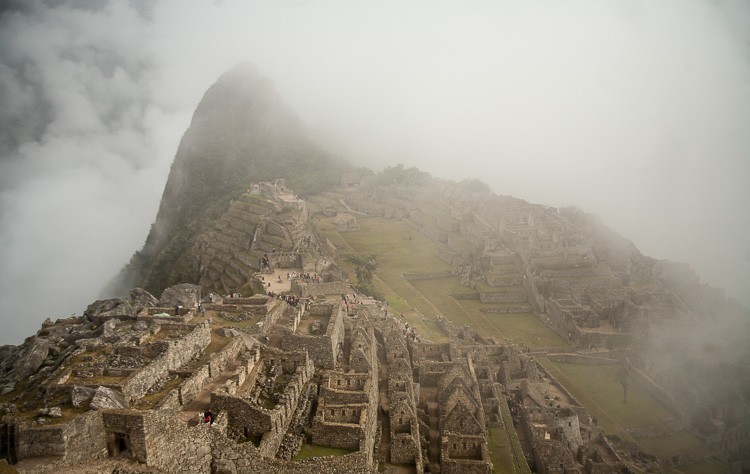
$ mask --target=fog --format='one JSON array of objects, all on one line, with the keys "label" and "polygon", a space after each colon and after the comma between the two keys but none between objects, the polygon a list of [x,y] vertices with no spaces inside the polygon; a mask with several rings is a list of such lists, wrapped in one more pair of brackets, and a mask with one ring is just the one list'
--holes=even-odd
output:
[{"label": "fog", "polygon": [[50,1],[2,2],[0,21],[0,310],[3,328],[0,343],[16,343],[35,332],[42,320],[80,314],[144,241],[155,214],[176,148],[203,93],[223,72],[242,61],[253,61],[302,119],[322,146],[356,164],[378,169],[402,163],[447,179],[482,178],[495,192],[555,206],[573,205],[597,214],[649,256],[688,262],[705,283],[724,288],[728,295],[750,305],[750,5],[742,1],[711,1],[421,2],[286,2]]}]

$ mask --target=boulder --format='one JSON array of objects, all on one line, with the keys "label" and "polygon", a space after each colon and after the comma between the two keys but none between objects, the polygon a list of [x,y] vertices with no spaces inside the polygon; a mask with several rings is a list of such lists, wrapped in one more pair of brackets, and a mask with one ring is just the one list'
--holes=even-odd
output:
[{"label": "boulder", "polygon": [[26,379],[37,371],[41,366],[47,357],[49,352],[49,343],[46,339],[36,338],[19,354],[15,368],[15,372],[18,379]]},{"label": "boulder", "polygon": [[124,397],[121,393],[100,385],[96,391],[91,402],[90,407],[92,409],[117,409],[128,408],[128,405]]},{"label": "boulder", "polygon": [[196,285],[184,283],[170,287],[164,290],[158,303],[158,306],[165,307],[184,306],[182,307],[192,308],[197,306],[200,303],[202,287]]},{"label": "boulder", "polygon": [[74,385],[71,394],[71,402],[73,406],[78,408],[82,407],[86,407],[96,394],[96,389],[93,388]]},{"label": "boulder", "polygon": [[144,321],[138,321],[133,325],[132,330],[135,331],[142,331],[147,329],[149,324]]},{"label": "boulder", "polygon": [[220,335],[226,337],[236,337],[241,335],[241,333],[235,329],[231,328],[222,328],[219,332]]},{"label": "boulder", "polygon": [[102,336],[105,337],[111,336],[115,334],[117,325],[117,324],[121,322],[117,319],[110,319],[103,323],[101,327],[102,329]]},{"label": "boulder", "polygon": [[117,298],[114,299],[98,300],[88,306],[84,314],[85,317],[91,320],[120,317],[135,318],[138,312],[135,306],[128,301]]},{"label": "boulder", "polygon": [[62,417],[62,412],[60,407],[54,407],[50,408],[43,408],[38,411],[37,416],[40,417],[48,416],[51,417]]},{"label": "boulder", "polygon": [[158,302],[157,298],[150,293],[144,289],[140,288],[133,288],[130,293],[130,298],[133,305],[139,310],[150,307],[156,306]]}]

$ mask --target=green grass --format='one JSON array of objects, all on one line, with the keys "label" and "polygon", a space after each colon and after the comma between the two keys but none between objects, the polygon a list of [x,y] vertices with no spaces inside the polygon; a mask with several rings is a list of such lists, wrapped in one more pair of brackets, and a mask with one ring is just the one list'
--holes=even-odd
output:
[{"label": "green grass", "polygon": [[[358,255],[368,255],[373,254],[377,256],[378,267],[382,269],[391,269],[399,273],[419,272],[421,273],[450,271],[451,267],[437,257],[435,244],[416,230],[401,221],[378,218],[362,218],[358,219],[360,226],[359,231],[345,233],[345,240]],[[406,236],[411,236],[411,240],[405,240]]]},{"label": "green grass", "polygon": [[704,446],[704,441],[699,437],[687,431],[680,431],[669,435],[646,438],[636,438],[636,440],[645,452],[664,458],[668,458],[680,454],[685,453]]},{"label": "green grass", "polygon": [[489,428],[488,435],[488,447],[490,451],[490,457],[493,464],[493,472],[504,473],[531,473],[526,463],[520,443],[512,423],[512,419],[507,404],[501,402],[501,406],[503,421],[508,430],[504,429],[499,426]]},{"label": "green grass", "polygon": [[715,459],[712,459],[699,462],[681,465],[670,469],[666,472],[673,474],[708,474],[717,473],[715,474],[730,472],[730,466],[726,463]]},{"label": "green grass", "polygon": [[[434,342],[446,341],[445,336],[433,321],[435,315],[442,314],[460,326],[467,324],[487,336],[493,336],[499,341],[512,340],[533,347],[568,347],[563,340],[530,314],[485,315],[478,310],[483,307],[478,300],[457,300],[451,295],[462,294],[475,294],[475,290],[465,287],[454,277],[409,282],[402,277],[402,273],[428,273],[449,271],[451,267],[437,257],[438,245],[401,221],[378,218],[360,218],[361,231],[338,234],[333,225],[322,225],[325,235],[337,247],[339,254],[376,255],[378,266],[373,286],[385,297],[393,311],[400,313],[428,339]],[[339,258],[343,268],[353,277],[353,267],[343,258]],[[417,312],[426,316],[426,322],[420,319]],[[523,287],[508,287],[517,291]],[[411,240],[405,240],[403,236],[411,236]],[[493,288],[495,292],[503,289]]]},{"label": "green grass", "polygon": [[[623,389],[618,380],[619,365],[586,365],[551,361],[545,357],[538,357],[537,360],[558,379],[573,396],[588,409],[591,414],[597,418],[600,426],[609,434],[616,434],[624,439],[638,442],[627,433],[626,428],[635,428],[672,421],[674,417],[670,411],[638,384],[631,380],[628,387],[627,403],[623,403]],[[652,452],[658,442],[653,440],[652,447],[642,446],[646,452]]]},{"label": "green grass", "polygon": [[410,283],[425,297],[429,299],[440,311],[444,315],[459,326],[466,324],[472,327],[485,336],[491,336],[500,342],[508,340],[524,344],[530,347],[567,347],[567,343],[530,313],[512,314],[483,314],[480,309],[493,306],[482,303],[478,300],[457,300],[451,295],[465,293],[472,290],[462,286],[456,278],[442,278],[440,279],[415,281]]},{"label": "green grass", "polygon": [[350,451],[345,449],[333,448],[315,445],[303,444],[299,453],[291,459],[294,461],[298,461],[314,457],[319,457],[340,456],[350,454],[355,451]]}]

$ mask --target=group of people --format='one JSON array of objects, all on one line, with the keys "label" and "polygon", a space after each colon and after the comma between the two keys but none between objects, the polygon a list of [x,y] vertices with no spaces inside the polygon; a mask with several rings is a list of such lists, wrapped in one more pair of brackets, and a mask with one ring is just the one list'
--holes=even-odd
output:
[{"label": "group of people", "polygon": [[302,273],[298,272],[287,272],[287,279],[290,280],[297,279],[301,279],[306,282],[320,283],[322,279],[320,275],[314,272],[313,273],[307,272]]}]

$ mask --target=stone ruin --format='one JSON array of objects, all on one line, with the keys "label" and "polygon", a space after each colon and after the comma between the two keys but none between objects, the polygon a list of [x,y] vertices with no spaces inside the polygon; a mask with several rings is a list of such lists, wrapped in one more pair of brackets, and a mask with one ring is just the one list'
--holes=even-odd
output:
[{"label": "stone ruin", "polygon": [[[167,289],[159,300],[141,289],[133,290],[129,299],[102,300],[91,304],[83,316],[45,322],[39,332],[19,347],[3,347],[0,352],[0,398],[4,414],[0,426],[0,450],[21,472],[51,472],[82,468],[95,472],[376,472],[381,465],[403,465],[417,472],[493,473],[488,437],[492,429],[506,433],[513,446],[515,468],[521,472],[566,473],[628,472],[636,464],[624,461],[586,410],[524,347],[484,337],[469,327],[457,327],[443,317],[436,320],[448,342],[436,343],[418,341],[401,321],[379,303],[353,293],[330,257],[320,257],[316,234],[308,225],[303,203],[280,183],[255,184],[214,223],[197,252],[203,286],[180,285]],[[365,201],[352,194],[348,205],[361,211],[404,218],[441,243],[441,256],[475,292],[455,296],[500,303],[506,312],[533,311],[550,327],[578,348],[601,348],[611,335],[638,330],[658,319],[686,315],[692,308],[672,290],[655,284],[625,285],[621,270],[609,270],[596,260],[586,234],[553,210],[536,208],[506,197],[490,202],[440,186],[414,194],[399,190]],[[289,294],[303,299],[296,306],[252,283],[264,254],[274,267],[319,272],[321,280],[291,283]],[[745,440],[739,431],[723,449],[742,450]],[[436,215],[421,203],[445,201],[446,213]],[[214,423],[201,423],[198,415],[211,408]],[[307,459],[300,455],[310,449],[329,450]],[[242,297],[249,284],[257,295]],[[441,277],[412,273],[411,279]]]},{"label": "stone ruin", "polygon": [[[570,358],[591,363],[618,363],[679,419],[673,429],[690,428],[707,441],[700,457],[715,456],[734,465],[744,464],[750,451],[750,410],[739,401],[747,390],[747,374],[738,377],[726,368],[736,363],[747,366],[746,356],[729,352],[720,363],[713,357],[694,356],[699,346],[719,339],[723,348],[747,345],[747,311],[720,291],[701,283],[689,265],[643,257],[633,244],[602,225],[597,219],[574,208],[562,209],[532,204],[509,196],[497,196],[479,188],[432,179],[417,170],[395,167],[362,181],[358,188],[343,195],[348,207],[367,215],[400,219],[435,242],[439,258],[452,266],[452,273],[464,285],[475,291],[452,295],[455,299],[477,299],[483,304],[481,310],[491,318],[498,313],[532,313],[570,345]],[[705,341],[671,335],[706,333],[704,326],[732,328]],[[706,379],[706,374],[733,381],[723,384],[719,394],[715,384],[694,382]],[[437,275],[404,274],[408,280],[441,278]]]}]

